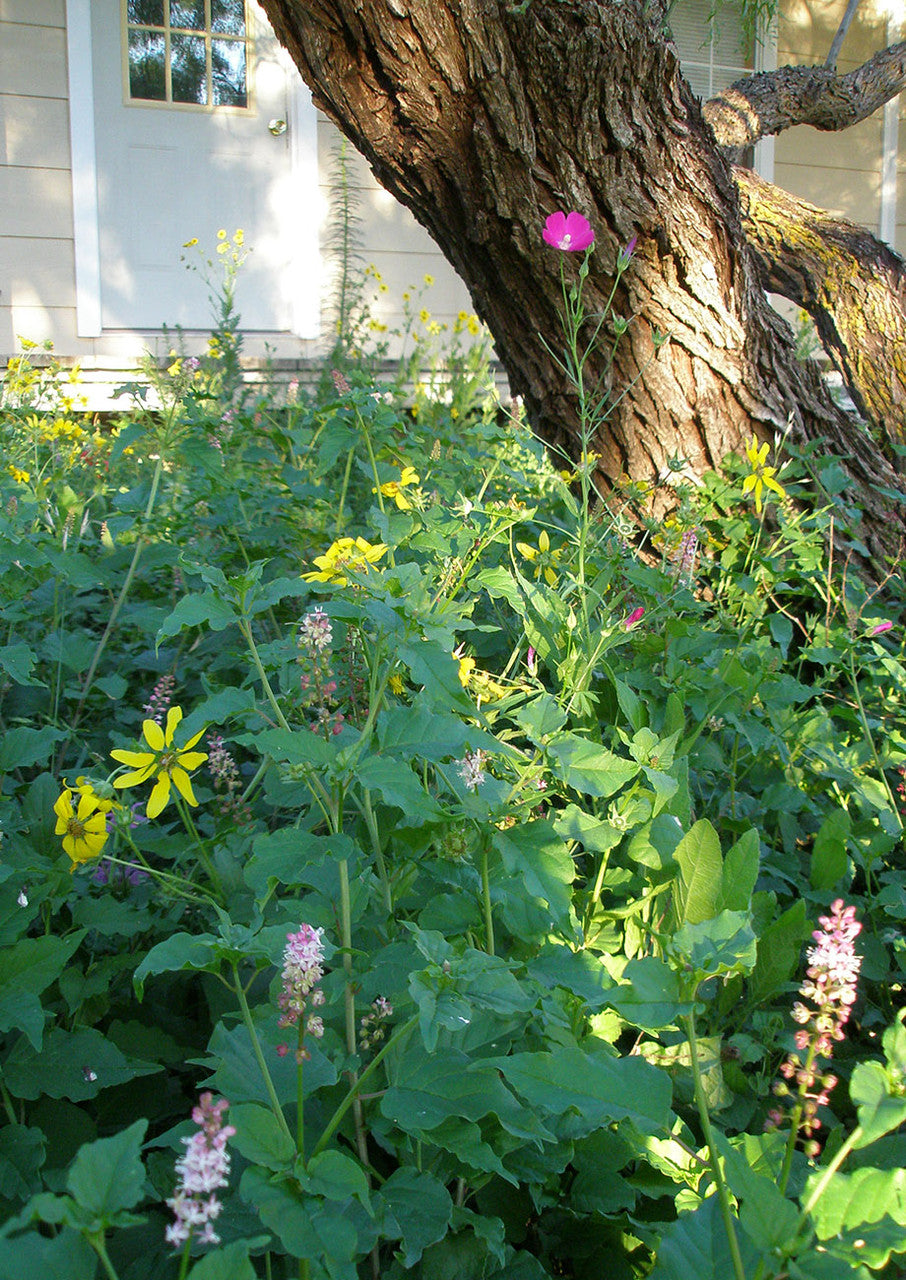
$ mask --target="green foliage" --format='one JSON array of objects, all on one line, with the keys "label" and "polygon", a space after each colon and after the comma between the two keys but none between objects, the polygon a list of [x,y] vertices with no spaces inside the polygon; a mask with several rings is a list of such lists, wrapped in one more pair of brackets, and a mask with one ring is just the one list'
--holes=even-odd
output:
[{"label": "green foliage", "polygon": [[[899,1010],[904,973],[902,590],[896,577],[874,594],[828,561],[826,533],[857,546],[857,515],[828,458],[792,451],[776,474],[756,450],[687,493],[667,523],[646,526],[636,485],[591,514],[589,440],[577,465],[557,473],[516,415],[502,413],[480,377],[483,354],[454,344],[451,365],[431,365],[427,327],[390,387],[377,387],[358,359],[368,324],[340,346],[346,376],[309,397],[252,396],[236,382],[234,297],[229,294],[211,354],[196,366],[176,353],[157,387],[158,403],[98,428],[61,399],[56,370],[42,376],[23,359],[8,370],[0,412],[9,466],[0,479],[0,568],[7,630],[0,653],[2,867],[0,871],[0,1275],[213,1280],[358,1280],[368,1275],[529,1280],[609,1274],[622,1280],[892,1274],[906,1248],[902,1179],[906,1039]],[[765,1132],[779,1071],[797,1032],[789,1012],[816,920],[842,894],[863,921],[858,1006],[833,1062],[841,1083],[820,1106],[821,1151],[788,1144],[786,1129]],[[221,1242],[173,1248],[164,1239],[193,1105],[203,1089],[228,1099],[232,1167],[216,1225]],[[300,1032],[281,999],[285,944],[303,924],[323,931],[322,1000]],[[111,827],[98,857],[79,828],[94,817]],[[565,378],[581,379],[581,343],[564,358]],[[147,822],[147,800],[161,786],[168,802]],[[645,542],[639,556],[626,539],[631,515]],[[565,283],[578,332],[589,322]]]}]

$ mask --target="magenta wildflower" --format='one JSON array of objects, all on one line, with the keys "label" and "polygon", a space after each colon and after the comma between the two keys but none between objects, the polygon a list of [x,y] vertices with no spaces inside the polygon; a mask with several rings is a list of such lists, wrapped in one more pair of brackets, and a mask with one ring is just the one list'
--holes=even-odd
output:
[{"label": "magenta wildflower", "polygon": [[162,726],[164,718],[171,704],[175,685],[175,678],[170,674],[162,675],[155,685],[148,702],[143,709],[145,716]]},{"label": "magenta wildflower", "polygon": [[[820,1148],[813,1136],[821,1126],[816,1114],[819,1108],[826,1105],[838,1079],[821,1065],[821,1058],[829,1062],[836,1043],[845,1039],[844,1029],[856,998],[861,958],[855,951],[854,942],[862,927],[855,917],[855,907],[845,905],[841,898],[832,903],[829,915],[818,918],[821,928],[813,932],[814,945],[807,949],[808,968],[799,993],[802,998],[793,1005],[791,1015],[799,1027],[794,1036],[795,1049],[781,1066],[780,1073],[786,1081],[795,1082],[796,1090],[792,1120],[794,1132],[800,1130],[805,1138],[807,1154],[815,1156]],[[775,1093],[782,1098],[790,1093],[790,1087],[782,1082],[775,1085]],[[776,1127],[776,1113],[771,1112],[767,1121],[771,1127]]]},{"label": "magenta wildflower", "polygon": [[871,636],[876,636],[885,633],[893,628],[893,622],[889,620],[885,620],[872,627],[868,634]]},{"label": "magenta wildflower", "polygon": [[234,1127],[222,1124],[223,1114],[230,1105],[224,1098],[214,1104],[212,1094],[206,1091],[200,1095],[199,1104],[193,1109],[192,1120],[201,1127],[192,1137],[182,1139],[188,1149],[175,1165],[179,1180],[174,1196],[165,1202],[175,1213],[175,1222],[166,1229],[166,1242],[178,1247],[193,1237],[202,1244],[218,1244],[221,1240],[212,1227],[223,1207],[214,1192],[228,1184],[230,1155],[226,1148],[227,1141],[236,1131]]},{"label": "magenta wildflower", "polygon": [[638,623],[646,612],[643,606],[638,606],[628,615],[623,624],[627,630],[630,629]]},{"label": "magenta wildflower", "polygon": [[548,217],[545,222],[542,239],[549,245],[562,251],[575,252],[585,251],[594,241],[595,234],[588,220],[581,214],[575,211],[565,214],[559,210]]}]

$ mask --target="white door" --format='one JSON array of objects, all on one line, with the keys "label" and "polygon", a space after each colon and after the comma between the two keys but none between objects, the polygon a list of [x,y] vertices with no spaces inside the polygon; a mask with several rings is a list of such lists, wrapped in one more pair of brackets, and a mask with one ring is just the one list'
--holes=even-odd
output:
[{"label": "white door", "polygon": [[[299,114],[293,99],[301,84],[254,0],[90,0],[90,31],[95,143],[101,328],[110,329],[209,328],[213,318],[207,274],[216,281],[224,266],[216,253],[217,231],[242,229],[249,256],[240,272],[237,299],[243,330],[299,332],[299,290],[303,285],[305,248],[300,230]],[[198,238],[198,249],[185,250],[185,242]]]}]

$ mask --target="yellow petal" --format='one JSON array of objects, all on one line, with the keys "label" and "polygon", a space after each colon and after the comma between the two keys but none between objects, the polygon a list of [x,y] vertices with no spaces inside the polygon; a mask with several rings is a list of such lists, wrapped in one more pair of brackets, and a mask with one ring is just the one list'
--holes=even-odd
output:
[{"label": "yellow petal", "polygon": [[168,709],[165,734],[165,741],[167,746],[171,746],[173,742],[173,737],[176,729],[183,717],[183,713],[181,707],[177,706],[173,706]]},{"label": "yellow petal", "polygon": [[165,772],[161,770],[146,807],[146,816],[150,819],[156,818],[168,804],[170,796],[170,776]]},{"label": "yellow petal", "polygon": [[177,757],[177,762],[178,766],[187,771],[193,771],[208,759],[207,753],[181,750]]},{"label": "yellow petal", "polygon": [[113,786],[118,789],[122,789],[142,784],[154,775],[154,763],[151,764],[117,777],[113,780]]},{"label": "yellow petal", "polygon": [[190,750],[200,741],[207,729],[203,729],[191,737],[180,750],[180,753]]},{"label": "yellow petal", "polygon": [[194,794],[189,776],[182,768],[176,767],[172,770],[171,776],[173,783],[180,794],[191,806],[196,807],[198,803]]},{"label": "yellow petal", "polygon": [[124,749],[115,749],[110,752],[111,757],[121,763],[127,764],[139,768],[154,764],[156,758],[153,753],[132,751]]},{"label": "yellow petal", "polygon": [[163,732],[161,728],[154,720],[147,719],[143,721],[143,734],[146,741],[151,750],[156,753],[161,753],[164,749],[166,744]]},{"label": "yellow petal", "polygon": [[61,793],[53,807],[60,821],[64,822],[73,816],[72,797],[71,792],[67,790]]}]

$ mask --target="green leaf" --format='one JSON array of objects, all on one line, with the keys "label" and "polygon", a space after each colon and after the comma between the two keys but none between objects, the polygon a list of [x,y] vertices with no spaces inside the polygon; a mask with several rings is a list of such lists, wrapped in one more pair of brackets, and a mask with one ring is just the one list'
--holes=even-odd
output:
[{"label": "green leaf", "polygon": [[0,1131],[0,1197],[9,1200],[24,1200],[41,1188],[41,1179],[38,1172],[44,1163],[47,1140],[42,1129],[16,1124],[6,1124]]},{"label": "green leaf", "polygon": [[617,1058],[600,1053],[586,1054],[575,1044],[560,1045],[552,1052],[518,1053],[508,1057],[484,1060],[481,1067],[493,1066],[505,1075],[508,1085],[524,1097],[529,1107],[539,1117],[560,1119],[559,1135],[571,1138],[583,1137],[600,1127],[628,1118],[642,1133],[656,1133],[670,1125],[671,1083],[668,1075],[637,1056]]},{"label": "green leaf", "polygon": [[675,897],[678,924],[696,924],[714,917],[718,913],[723,884],[723,863],[718,834],[708,819],[700,819],[681,840],[674,853],[674,857],[680,868]]},{"label": "green leaf", "polygon": [[743,974],[750,972],[756,963],[757,945],[748,912],[721,911],[716,917],[696,924],[686,924],[674,934],[670,944],[671,948],[692,971],[692,981],[697,985],[708,978],[738,973]]},{"label": "green leaf", "polygon": [[0,741],[0,774],[19,768],[26,768],[49,761],[56,744],[67,736],[65,732],[49,726],[45,726],[39,729],[24,727],[17,727],[5,730]]},{"label": "green leaf", "polygon": [[[900,1168],[881,1170],[868,1167],[856,1170],[851,1174],[836,1173],[824,1184],[820,1197],[811,1210],[811,1218],[816,1232],[820,1239],[829,1240],[851,1230],[858,1229],[864,1232],[867,1226],[880,1223],[886,1218],[892,1219],[900,1228],[906,1226],[906,1170]],[[820,1170],[807,1180],[804,1195],[806,1199],[823,1174]],[[899,1251],[906,1250],[906,1234],[900,1231]]]},{"label": "green leaf", "polygon": [[[857,1107],[859,1124],[863,1132],[855,1146],[860,1147],[867,1146],[883,1135],[899,1127],[906,1119],[906,1097],[893,1091],[890,1072],[878,1062],[858,1062],[852,1073],[849,1089],[851,1101]],[[902,1088],[902,1078],[898,1074],[893,1077],[898,1087]]]},{"label": "green leaf", "polygon": [[731,1143],[720,1131],[714,1129],[714,1141],[723,1160],[728,1185],[740,1204],[740,1223],[756,1247],[762,1250],[777,1250],[777,1255],[783,1257],[798,1236],[799,1208],[784,1196],[777,1185],[776,1172],[766,1160],[760,1158],[755,1139],[751,1142],[745,1135]]},{"label": "green leaf", "polygon": [[231,1143],[250,1163],[275,1171],[288,1170],[292,1166],[296,1153],[295,1143],[287,1131],[279,1125],[274,1113],[266,1107],[250,1103],[235,1103],[230,1108],[229,1121],[237,1129]]},{"label": "green leaf", "polygon": [[495,830],[492,837],[492,843],[499,853],[508,875],[518,878],[523,892],[548,904],[551,916],[549,927],[569,937],[574,933],[571,917],[571,886],[575,878],[575,866],[566,845],[547,820],[535,820],[503,831]]},{"label": "green leaf", "polygon": [[749,909],[759,870],[759,834],[752,827],[728,850],[723,865],[720,894],[718,901],[718,910],[745,911]]},{"label": "green leaf", "polygon": [[657,1030],[676,1025],[678,1017],[691,1011],[691,1004],[683,1002],[678,976],[665,961],[657,957],[644,957],[630,961],[624,968],[620,985],[607,993],[607,1003],[632,1025],[648,1030]]},{"label": "green leaf", "polygon": [[444,815],[431,795],[427,793],[420,779],[407,763],[373,756],[366,756],[357,767],[357,780],[361,785],[379,793],[385,804],[401,809],[410,821],[420,823],[437,821]]},{"label": "green leaf", "polygon": [[233,605],[223,600],[211,590],[207,590],[202,593],[184,596],[159,627],[157,635],[158,643],[166,639],[174,637],[187,627],[201,627],[206,625],[215,631],[220,631],[237,621],[239,615]]},{"label": "green leaf", "polygon": [[761,1003],[778,993],[790,979],[798,966],[803,940],[810,935],[806,919],[806,906],[804,898],[800,898],[777,919],[758,938],[756,963],[749,980],[749,987],[753,1000]]},{"label": "green leaf", "polygon": [[160,1066],[130,1060],[105,1036],[94,1028],[82,1027],[70,1032],[61,1026],[55,1026],[46,1033],[42,1050],[36,1050],[23,1039],[14,1046],[4,1066],[4,1081],[14,1097],[32,1100],[40,1098],[42,1094],[52,1098],[67,1098],[75,1102],[93,1098],[102,1090],[161,1070]]},{"label": "green leaf", "polygon": [[84,936],[83,930],[63,939],[50,935],[34,938],[23,938],[0,950],[0,1031],[22,1030],[37,1051],[41,1048],[45,1014],[38,997],[51,983],[58,979]]},{"label": "green leaf", "polygon": [[[212,1033],[205,1062],[212,1070],[203,1085],[230,1099],[232,1103],[253,1102],[268,1106],[269,1098],[262,1074],[247,1028],[241,1023],[229,1029],[220,1021]],[[286,1037],[286,1031],[277,1027],[277,1020],[266,1004],[258,1016],[257,1032],[263,1054],[279,1100],[284,1105],[297,1099],[297,1077],[296,1064],[292,1053],[280,1057],[276,1048]],[[311,1055],[304,1068],[306,1093],[310,1095],[322,1087],[336,1083],[337,1070],[315,1042],[307,1046]]]},{"label": "green leaf", "polygon": [[295,731],[277,728],[264,730],[255,734],[240,735],[236,741],[263,755],[269,755],[274,759],[297,765],[329,766],[335,763],[341,749],[334,738],[329,741],[307,729]]},{"label": "green leaf", "polygon": [[847,844],[851,829],[851,820],[847,810],[840,808],[828,813],[815,837],[810,864],[810,881],[812,889],[819,891],[832,889],[846,876],[848,867]]},{"label": "green leaf", "polygon": [[402,1247],[403,1266],[409,1270],[420,1260],[425,1249],[445,1236],[452,1214],[453,1202],[445,1186],[431,1174],[411,1167],[397,1168],[381,1187],[380,1198],[385,1207],[383,1235],[389,1239],[400,1238]]},{"label": "green leaf", "polygon": [[65,1226],[57,1235],[46,1237],[33,1231],[14,1238],[0,1239],[0,1280],[23,1280],[40,1277],[40,1280],[95,1280],[97,1269],[97,1256],[80,1232]]},{"label": "green leaf", "polygon": [[581,793],[597,798],[609,798],[639,774],[640,767],[637,762],[622,758],[600,745],[571,733],[559,736],[548,743],[547,748],[550,758],[552,772],[565,783]]},{"label": "green leaf", "polygon": [[351,1157],[336,1149],[328,1149],[311,1158],[303,1171],[297,1172],[300,1184],[310,1194],[322,1196],[327,1200],[344,1201],[354,1198],[359,1200],[368,1213],[373,1217],[367,1176],[359,1163]]},{"label": "green leaf", "polygon": [[22,641],[0,647],[0,669],[6,672],[14,683],[23,686],[45,687],[44,682],[32,678],[31,674],[34,664],[34,655],[30,647]]},{"label": "green leaf", "polygon": [[139,1001],[143,998],[146,977],[168,972],[187,970],[218,972],[222,963],[218,940],[210,934],[175,933],[151,949],[134,973],[133,982]]},{"label": "green leaf", "polygon": [[188,1280],[256,1280],[256,1273],[249,1257],[249,1243],[243,1239],[218,1247],[214,1252],[209,1252],[193,1266],[188,1276]]},{"label": "green leaf", "polygon": [[141,1148],[148,1122],[141,1118],[113,1137],[100,1139],[80,1149],[67,1177],[67,1188],[79,1206],[88,1212],[97,1223],[105,1227],[114,1223],[121,1211],[133,1208],[144,1197],[145,1171],[140,1157]]},{"label": "green leaf", "polygon": [[[722,1218],[717,1195],[712,1195],[703,1201],[694,1212],[682,1214],[664,1229],[649,1280],[730,1280],[735,1274],[727,1233]],[[750,1243],[737,1232],[746,1276],[754,1275],[759,1256]]]}]

